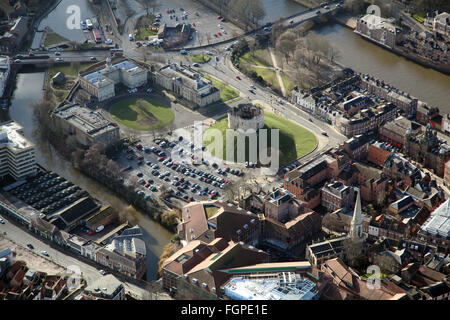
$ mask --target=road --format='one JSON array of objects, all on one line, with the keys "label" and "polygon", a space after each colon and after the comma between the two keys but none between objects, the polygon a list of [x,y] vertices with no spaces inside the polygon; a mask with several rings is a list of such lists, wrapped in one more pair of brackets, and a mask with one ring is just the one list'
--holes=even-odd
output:
[{"label": "road", "polygon": [[[33,252],[40,254],[41,251],[47,251],[49,255],[47,259],[67,269],[79,268],[83,277],[88,285],[101,277],[99,270],[103,269],[100,265],[94,267],[95,263],[90,264],[76,258],[76,254],[68,254],[55,244],[51,245],[37,235],[30,233],[22,226],[16,225],[8,216],[2,215],[1,218],[7,223],[3,224],[0,224],[0,233],[17,244],[25,248],[30,242],[34,247]],[[127,281],[125,276],[114,274],[117,277],[124,283],[125,289],[135,296],[147,296],[148,292],[144,289],[131,282]]]},{"label": "road", "polygon": [[283,23],[284,27],[286,27],[295,26],[299,24],[307,21],[312,20],[320,16],[328,14],[340,8],[340,6],[339,2],[334,2],[336,3],[331,3],[327,5],[325,5],[319,8],[315,8],[309,11],[304,12],[297,15],[288,19]]},{"label": "road", "polygon": [[[97,50],[75,51],[60,51],[60,55],[55,54],[58,51],[46,51],[34,52],[34,58],[28,58],[28,52],[22,52],[15,56],[16,58],[20,55],[24,56],[24,58],[14,59],[13,62],[16,65],[30,65],[39,64],[54,63],[56,64],[61,63],[80,62],[84,62],[101,61],[105,59],[110,55],[109,48],[104,50]],[[58,57],[62,59],[62,61],[57,61]],[[92,60],[91,57],[95,57],[96,60]],[[42,59],[38,58],[42,56]]]}]

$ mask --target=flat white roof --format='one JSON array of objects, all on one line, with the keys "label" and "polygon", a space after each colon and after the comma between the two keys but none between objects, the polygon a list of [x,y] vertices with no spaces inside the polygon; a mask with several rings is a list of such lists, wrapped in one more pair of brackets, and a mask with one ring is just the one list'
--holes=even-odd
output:
[{"label": "flat white roof", "polygon": [[23,128],[21,125],[14,121],[3,123],[0,126],[0,147],[10,146],[9,147],[18,151],[34,146],[29,140],[27,140],[21,132]]}]

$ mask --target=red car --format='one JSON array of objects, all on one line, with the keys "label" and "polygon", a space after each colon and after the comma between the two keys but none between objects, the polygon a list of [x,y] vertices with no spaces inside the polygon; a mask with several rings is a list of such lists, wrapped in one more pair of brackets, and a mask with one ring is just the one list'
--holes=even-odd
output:
[{"label": "red car", "polygon": [[231,181],[227,180],[226,179],[225,184],[229,184],[230,182]]},{"label": "red car", "polygon": [[225,167],[227,168],[223,171],[228,172],[230,171],[230,167]]},{"label": "red car", "polygon": [[217,32],[217,33],[220,37],[222,35],[221,32]]},{"label": "red car", "polygon": [[194,21],[193,23],[192,21],[192,26],[196,27],[194,26],[196,26]]},{"label": "red car", "polygon": [[210,199],[214,199],[216,195],[215,193],[212,193],[210,197]]},{"label": "red car", "polygon": [[30,51],[29,54],[29,56],[34,56],[34,53]]},{"label": "red car", "polygon": [[150,186],[150,183],[148,182],[143,186],[147,188]]},{"label": "red car", "polygon": [[160,156],[158,159],[159,163],[160,162],[164,160],[164,157]]},{"label": "red car", "polygon": [[136,146],[137,149],[141,149],[144,147],[140,144],[139,144],[137,145]]},{"label": "red car", "polygon": [[189,196],[188,201],[191,202],[193,201],[193,197],[191,196]]},{"label": "red car", "polygon": [[222,16],[218,16],[217,19],[222,19],[223,17]]},{"label": "red car", "polygon": [[120,171],[122,172],[126,172],[127,170],[127,168],[124,168]]},{"label": "red car", "polygon": [[237,74],[236,79],[241,80],[240,75],[239,77]]},{"label": "red car", "polygon": [[138,160],[143,160],[144,158],[142,155],[138,157]]}]

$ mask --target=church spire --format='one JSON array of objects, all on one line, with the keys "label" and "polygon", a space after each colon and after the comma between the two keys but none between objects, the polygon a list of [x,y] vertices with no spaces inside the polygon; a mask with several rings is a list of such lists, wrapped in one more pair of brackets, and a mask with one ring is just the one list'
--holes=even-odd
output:
[{"label": "church spire", "polygon": [[360,189],[358,188],[354,188],[357,193],[357,197],[354,209],[353,217],[350,228],[350,237],[354,239],[362,238],[363,237],[362,228],[363,220],[361,206]]}]

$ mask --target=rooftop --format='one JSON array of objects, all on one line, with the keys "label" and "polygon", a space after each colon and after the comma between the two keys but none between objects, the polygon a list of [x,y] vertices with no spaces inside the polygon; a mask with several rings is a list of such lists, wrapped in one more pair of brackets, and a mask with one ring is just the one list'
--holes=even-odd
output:
[{"label": "rooftop", "polygon": [[16,151],[22,151],[20,150],[25,149],[35,146],[31,142],[24,137],[23,132],[23,127],[15,121],[8,121],[10,122],[5,122],[0,125],[0,147],[8,147]]},{"label": "rooftop", "polygon": [[85,288],[84,291],[89,294],[100,295],[105,295],[109,296],[113,294],[118,288],[119,286],[123,286],[122,282],[119,281],[114,275],[110,274],[103,276],[90,284],[90,285]]},{"label": "rooftop", "polygon": [[307,278],[293,272],[283,272],[279,273],[272,273],[261,275],[255,275],[250,278],[238,277],[233,278],[224,286],[225,294],[229,297],[235,300],[310,300],[315,299],[318,291],[317,287],[314,282]]},{"label": "rooftop", "polygon": [[128,73],[136,73],[142,71],[143,69],[137,66],[133,63],[127,60],[124,60],[108,67],[105,63],[105,67],[99,70],[93,72],[87,73],[82,75],[83,78],[93,84],[99,87],[104,85],[108,83],[114,83],[114,81],[109,78],[109,74],[114,71],[121,70]]},{"label": "rooftop", "polygon": [[450,199],[448,199],[432,212],[428,220],[424,224],[421,229],[422,230],[429,233],[433,235],[438,235],[448,239],[450,236]]},{"label": "rooftop", "polygon": [[59,108],[54,111],[54,115],[58,116],[66,120],[72,125],[81,131],[86,133],[90,135],[99,135],[110,130],[117,127],[116,123],[111,122],[105,118],[103,116],[100,112],[95,112],[87,108],[81,106],[77,104],[73,104],[65,106]]}]

